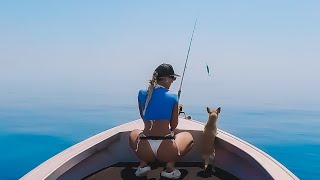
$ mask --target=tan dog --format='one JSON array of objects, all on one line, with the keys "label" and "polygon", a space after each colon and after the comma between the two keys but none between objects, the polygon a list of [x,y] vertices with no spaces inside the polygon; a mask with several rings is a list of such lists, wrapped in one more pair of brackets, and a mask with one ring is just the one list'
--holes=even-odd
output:
[{"label": "tan dog", "polygon": [[214,171],[213,161],[215,157],[215,146],[214,142],[217,132],[217,128],[216,124],[218,119],[218,116],[221,110],[221,107],[216,108],[218,109],[213,110],[208,107],[207,106],[207,111],[209,114],[208,122],[207,123],[204,128],[204,130],[202,136],[202,143],[201,141],[202,149],[201,147],[202,152],[202,156],[204,164],[204,168],[207,169],[209,163],[210,164],[212,165],[212,171]]}]

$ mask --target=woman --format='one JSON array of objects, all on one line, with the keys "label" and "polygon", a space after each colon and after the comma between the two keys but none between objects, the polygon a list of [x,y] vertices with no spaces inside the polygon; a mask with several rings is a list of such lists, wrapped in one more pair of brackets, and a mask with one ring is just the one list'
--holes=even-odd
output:
[{"label": "woman", "polygon": [[179,112],[178,95],[169,90],[171,84],[175,81],[177,76],[174,72],[173,67],[169,64],[161,64],[154,71],[152,79],[150,80],[148,90],[140,90],[138,96],[138,104],[141,118],[143,119],[144,127],[143,131],[137,129],[132,131],[129,136],[130,145],[140,160],[140,165],[135,173],[138,177],[145,176],[151,169],[148,163],[158,160],[166,163],[166,168],[161,174],[161,176],[168,178],[176,179],[180,177],[181,173],[178,169],[175,169],[175,162],[186,154],[191,148],[193,144],[193,138],[191,134],[187,132],[178,132],[176,128],[178,124],[178,116]]}]

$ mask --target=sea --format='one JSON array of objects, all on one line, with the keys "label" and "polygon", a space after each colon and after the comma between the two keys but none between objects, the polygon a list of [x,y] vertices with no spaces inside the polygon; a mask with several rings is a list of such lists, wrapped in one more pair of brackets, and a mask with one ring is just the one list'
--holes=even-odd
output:
[{"label": "sea", "polygon": [[[69,147],[105,130],[116,126],[139,118],[139,114],[136,105],[117,105],[89,102],[91,103],[80,102],[74,103],[70,102],[66,103],[62,100],[58,102],[47,101],[42,97],[20,97],[13,101],[6,99],[0,103],[0,140],[1,144],[0,153],[0,179],[5,180],[18,179],[46,160]],[[256,106],[249,106],[223,105],[218,122],[218,128],[228,132],[254,145],[270,155],[286,167],[301,179],[320,179],[320,110],[306,108],[302,106],[286,106],[282,105]],[[203,122],[207,121],[207,116],[206,107],[194,105],[184,105],[184,111],[194,119]]]}]

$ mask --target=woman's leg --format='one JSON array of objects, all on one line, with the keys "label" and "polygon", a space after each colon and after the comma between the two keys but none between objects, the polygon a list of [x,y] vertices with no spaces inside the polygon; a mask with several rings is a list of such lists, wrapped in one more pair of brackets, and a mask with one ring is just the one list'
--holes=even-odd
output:
[{"label": "woman's leg", "polygon": [[147,165],[148,163],[156,160],[156,158],[147,140],[141,140],[139,144],[138,151],[136,151],[137,147],[137,138],[142,131],[137,129],[134,129],[129,135],[129,142],[131,147],[137,156],[141,163],[140,162],[140,167],[148,166]]},{"label": "woman's leg", "polygon": [[175,138],[175,142],[177,145],[179,149],[181,155],[179,156],[182,157],[190,151],[193,145],[193,139],[192,135],[188,132],[181,132],[177,134],[176,134]]},{"label": "woman's leg", "polygon": [[[174,143],[172,140],[164,140],[159,147],[157,155],[158,160],[163,162],[167,162],[167,163],[166,167],[167,171],[173,171],[174,169],[174,165],[177,160],[182,157],[188,152],[191,150],[193,143],[193,139],[192,135],[188,132],[181,132],[177,134],[176,134]],[[178,153],[179,150],[180,156]]]}]

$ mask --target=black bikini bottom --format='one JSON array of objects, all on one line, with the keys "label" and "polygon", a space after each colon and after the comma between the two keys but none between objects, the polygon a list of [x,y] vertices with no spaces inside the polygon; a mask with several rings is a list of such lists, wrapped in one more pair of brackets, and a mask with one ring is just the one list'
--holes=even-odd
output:
[{"label": "black bikini bottom", "polygon": [[144,139],[157,140],[162,140],[171,139],[175,139],[175,137],[173,136],[149,136],[143,137],[144,136],[140,137],[140,139]]}]

